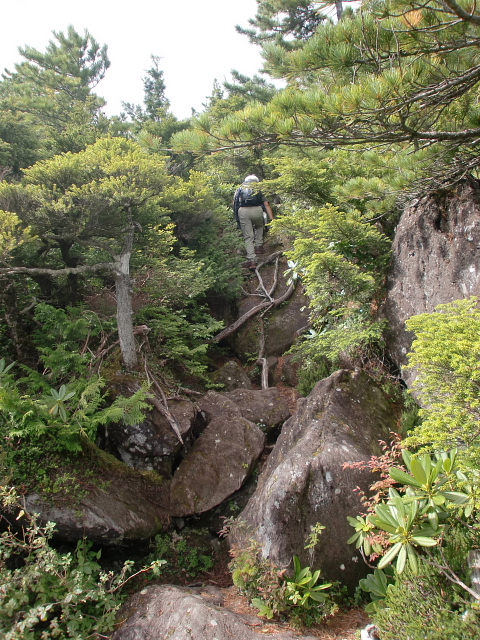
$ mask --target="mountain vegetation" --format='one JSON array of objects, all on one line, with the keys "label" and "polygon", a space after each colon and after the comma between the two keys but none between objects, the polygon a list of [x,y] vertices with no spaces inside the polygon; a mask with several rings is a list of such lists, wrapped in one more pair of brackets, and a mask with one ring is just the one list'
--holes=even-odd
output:
[{"label": "mountain vegetation", "polygon": [[[291,280],[301,280],[310,301],[310,329],[297,346],[307,378],[341,366],[366,368],[387,385],[396,378],[395,397],[401,401],[400,384],[385,350],[385,322],[380,316],[392,241],[403,205],[412,197],[450,188],[479,170],[480,110],[479,11],[465,0],[365,0],[359,5],[288,0],[257,0],[258,10],[247,27],[237,27],[264,56],[264,75],[286,82],[282,90],[258,74],[250,78],[234,70],[231,81],[215,84],[202,112],[178,121],[170,106],[158,56],[144,78],[144,105],[124,104],[124,113],[108,119],[95,89],[110,67],[106,45],[100,45],[88,31],[55,32],[43,52],[27,46],[19,50],[24,60],[0,81],[0,475],[3,485],[52,495],[69,487],[69,478],[96,446],[97,429],[115,420],[140,421],[147,408],[153,380],[164,389],[209,389],[213,337],[223,326],[214,310],[234,302],[242,288],[242,242],[230,213],[233,191],[247,173],[257,173],[277,215],[269,230],[285,246]],[[400,613],[394,598],[411,614],[419,588],[413,577],[422,568],[422,599],[436,608],[448,573],[452,630],[468,604],[454,549],[465,556],[478,543],[479,410],[477,300],[459,301],[410,320],[408,328],[416,334],[410,364],[419,370],[418,391],[424,409],[406,436],[404,458],[387,461],[398,489],[386,485],[367,515],[352,518],[353,541],[378,568],[362,588],[384,602],[370,609],[385,629],[399,629]],[[91,590],[86,564],[99,569],[86,546],[64,565],[63,582],[57,589],[64,608],[68,608],[67,591],[76,579]],[[75,637],[75,626],[48,636],[40,623],[50,615],[39,600],[30,623],[20,618],[21,602],[13,603],[7,615],[32,638]],[[38,528],[34,519],[27,546],[29,576],[34,562],[64,562],[46,557],[50,531]],[[104,579],[98,598],[109,605],[101,614],[109,631],[118,602],[112,596],[123,577]],[[136,383],[135,393],[111,391],[114,370]],[[9,571],[6,553],[0,556],[0,568],[14,591],[20,576]],[[93,616],[102,608],[94,597],[80,606]],[[470,637],[471,622],[462,617],[463,637]],[[425,626],[425,638],[439,638]],[[38,596],[24,592],[30,605]],[[67,479],[58,483],[58,468]],[[0,545],[14,544],[6,535]]]}]

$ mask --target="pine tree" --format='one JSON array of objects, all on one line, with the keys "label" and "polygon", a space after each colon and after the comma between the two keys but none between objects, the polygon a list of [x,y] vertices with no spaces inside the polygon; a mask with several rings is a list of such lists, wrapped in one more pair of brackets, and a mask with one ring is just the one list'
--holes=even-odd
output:
[{"label": "pine tree", "polygon": [[279,145],[303,149],[312,147],[329,150],[341,147],[376,150],[379,154],[385,149],[414,154],[418,177],[428,176],[431,188],[452,183],[480,165],[480,156],[477,149],[479,136],[478,83],[480,79],[480,63],[478,52],[480,14],[474,9],[468,11],[452,0],[447,3],[436,0],[421,3],[416,0],[372,0],[363,4],[358,14],[344,16],[336,25],[332,22],[317,26],[314,34],[290,51],[276,42],[265,43],[264,52],[267,68],[274,76],[287,79],[288,87],[274,96],[268,105],[248,105],[244,110],[216,125],[200,120],[203,149],[207,147],[204,134],[211,134],[210,145],[217,148],[273,147]]},{"label": "pine tree", "polygon": [[248,36],[253,44],[262,45],[268,42],[274,42],[289,50],[294,48],[314,34],[317,27],[326,18],[321,14],[318,6],[320,3],[307,0],[257,0],[258,10],[256,16],[248,21],[252,28],[244,28],[237,25],[236,30],[240,33]]},{"label": "pine tree", "polygon": [[44,53],[28,46],[19,49],[24,61],[15,65],[15,72],[5,71],[0,93],[2,107],[16,113],[25,114],[36,128],[40,138],[47,138],[46,144],[50,152],[79,151],[92,142],[108,129],[108,122],[101,112],[105,102],[92,91],[104,76],[110,65],[105,44],[102,48],[87,30],[82,36],[71,25],[66,32],[53,32],[54,38],[49,43]]}]

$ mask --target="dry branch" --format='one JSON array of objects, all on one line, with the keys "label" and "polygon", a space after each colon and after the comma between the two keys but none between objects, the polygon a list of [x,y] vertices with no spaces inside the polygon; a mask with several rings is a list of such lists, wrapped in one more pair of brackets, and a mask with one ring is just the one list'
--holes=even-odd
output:
[{"label": "dry branch", "polygon": [[77,274],[91,272],[95,272],[103,270],[114,270],[117,266],[113,263],[101,263],[94,265],[86,265],[78,267],[56,269],[21,267],[4,267],[0,268],[0,275],[49,275],[53,277],[61,275]]},{"label": "dry branch", "polygon": [[145,363],[145,372],[148,380],[153,384],[160,394],[162,399],[162,402],[157,398],[153,396],[147,397],[147,401],[155,407],[166,419],[182,445],[184,444],[177,421],[168,409],[168,404],[166,396],[163,390]]},{"label": "dry branch", "polygon": [[238,319],[234,323],[227,327],[214,337],[213,339],[217,342],[232,334],[237,330],[251,318],[261,311],[270,307],[276,307],[278,306],[290,298],[295,288],[295,283],[291,283],[284,294],[271,302],[267,301],[263,302],[249,310]]}]

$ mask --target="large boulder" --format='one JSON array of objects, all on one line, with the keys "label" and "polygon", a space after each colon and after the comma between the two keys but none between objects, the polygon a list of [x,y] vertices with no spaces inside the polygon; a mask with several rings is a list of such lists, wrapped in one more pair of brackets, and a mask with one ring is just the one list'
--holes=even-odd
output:
[{"label": "large boulder", "polygon": [[[170,477],[173,465],[183,446],[174,430],[167,420],[157,409],[153,408],[148,414],[143,422],[134,425],[130,425],[122,422],[113,424],[105,428],[103,448],[132,468],[145,471],[153,470],[165,477]],[[196,415],[196,411],[192,403],[187,400],[170,400],[168,409],[175,419],[183,442],[187,441],[193,428]]]},{"label": "large boulder", "polygon": [[[262,558],[268,558],[279,566],[291,568],[292,556],[297,554],[303,563],[322,570],[322,574],[329,580],[340,580],[353,589],[366,571],[362,558],[347,541],[353,532],[346,518],[360,513],[362,509],[357,487],[367,491],[375,477],[367,470],[343,468],[344,463],[367,461],[373,455],[382,453],[378,441],[389,437],[389,433],[396,428],[396,414],[388,398],[375,382],[364,373],[341,370],[319,382],[308,397],[299,401],[297,413],[287,421],[260,477],[256,491],[239,517],[240,523],[231,532],[231,543],[244,548],[252,537],[260,544]],[[315,549],[308,551],[304,549],[306,539],[316,522],[326,526]]]},{"label": "large boulder", "polygon": [[91,490],[88,494],[72,505],[53,504],[35,493],[25,496],[25,510],[40,515],[39,521],[42,525],[49,521],[56,522],[55,536],[63,541],[75,542],[85,537],[97,544],[107,544],[111,546],[121,546],[135,541],[148,540],[164,528],[168,520],[168,489],[160,485],[153,484],[144,476],[126,470],[123,475],[117,474],[111,477],[111,481],[105,482],[101,489]]},{"label": "large boulder", "polygon": [[238,389],[228,392],[221,393],[222,395],[233,401],[238,407],[242,416],[251,422],[263,427],[267,431],[281,424],[290,417],[290,410],[276,387],[270,387],[270,388],[258,390]]},{"label": "large boulder", "polygon": [[[203,513],[218,505],[241,487],[253,469],[264,448],[265,436],[258,427],[241,416],[232,409],[232,413],[226,413],[218,417],[214,417],[192,447],[174,474],[171,484],[171,514],[178,517]],[[230,400],[223,398],[225,404],[235,405]]]},{"label": "large boulder", "polygon": [[[439,304],[480,294],[480,184],[472,180],[459,186],[454,191],[437,194],[421,199],[405,210],[397,227],[393,247],[392,265],[387,284],[388,295],[382,312],[389,321],[388,349],[399,366],[407,365],[407,355],[411,348],[413,335],[405,330],[405,321],[412,316],[431,311]],[[402,374],[409,387],[415,376],[415,371],[405,369]]]},{"label": "large boulder", "polygon": [[231,360],[226,363],[212,375],[213,382],[222,384],[226,391],[231,391],[235,389],[251,389],[252,385],[251,381],[244,369],[234,360]]},{"label": "large boulder", "polygon": [[315,640],[312,636],[303,636],[286,632],[271,634],[265,633],[261,621],[253,616],[236,614],[223,607],[224,599],[222,591],[213,587],[193,588],[182,588],[166,585],[149,586],[133,596],[121,610],[122,626],[111,636],[113,640],[255,640],[260,637],[255,630],[258,626],[262,638],[280,640]]}]

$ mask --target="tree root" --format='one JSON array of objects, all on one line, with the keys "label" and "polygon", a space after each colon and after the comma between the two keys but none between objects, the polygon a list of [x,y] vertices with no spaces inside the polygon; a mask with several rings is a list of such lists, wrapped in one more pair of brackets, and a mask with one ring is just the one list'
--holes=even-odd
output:
[{"label": "tree root", "polygon": [[232,334],[236,331],[252,317],[261,311],[270,309],[271,308],[275,308],[290,298],[295,288],[295,283],[291,283],[284,294],[278,298],[271,301],[273,302],[267,301],[263,302],[257,305],[244,314],[235,322],[221,331],[220,333],[214,336],[213,340],[217,342]]}]

